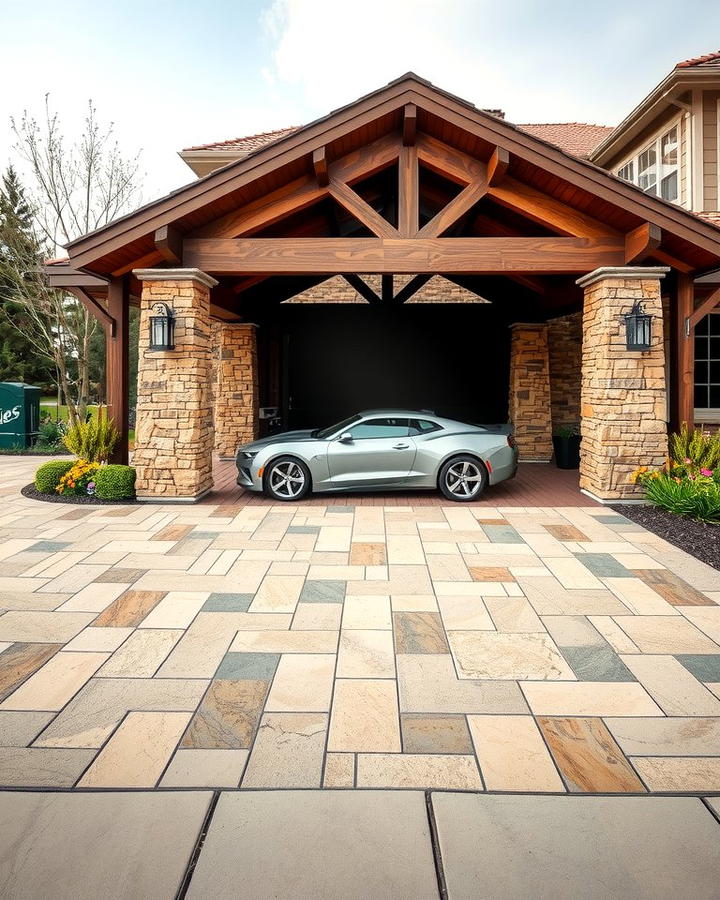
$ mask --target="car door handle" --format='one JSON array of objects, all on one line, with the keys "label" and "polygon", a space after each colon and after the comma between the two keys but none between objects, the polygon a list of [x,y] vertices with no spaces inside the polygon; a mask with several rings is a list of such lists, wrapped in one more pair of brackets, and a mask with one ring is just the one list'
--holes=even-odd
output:
[{"label": "car door handle", "polygon": [[405,443],[400,443],[393,445],[393,449],[397,449],[399,450],[404,449],[408,449],[409,448],[409,444]]}]

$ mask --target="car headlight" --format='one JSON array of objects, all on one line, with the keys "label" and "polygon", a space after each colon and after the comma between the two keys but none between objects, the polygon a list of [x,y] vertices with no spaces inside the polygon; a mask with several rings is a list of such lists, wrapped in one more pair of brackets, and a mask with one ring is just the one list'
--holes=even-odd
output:
[{"label": "car headlight", "polygon": [[251,461],[256,457],[258,451],[241,451],[241,457],[246,460]]}]

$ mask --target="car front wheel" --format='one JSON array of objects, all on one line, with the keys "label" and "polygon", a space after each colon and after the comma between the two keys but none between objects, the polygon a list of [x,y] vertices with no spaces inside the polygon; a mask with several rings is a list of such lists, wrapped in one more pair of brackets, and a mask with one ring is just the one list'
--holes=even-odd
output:
[{"label": "car front wheel", "polygon": [[309,491],[311,482],[309,470],[303,462],[295,458],[289,457],[283,457],[274,461],[266,467],[263,478],[264,493],[273,499],[281,501],[297,501],[304,497]]},{"label": "car front wheel", "polygon": [[471,456],[467,455],[451,459],[442,466],[438,480],[440,489],[444,496],[451,501],[466,502],[478,499],[482,494],[487,484],[488,478],[487,471],[483,463]]}]

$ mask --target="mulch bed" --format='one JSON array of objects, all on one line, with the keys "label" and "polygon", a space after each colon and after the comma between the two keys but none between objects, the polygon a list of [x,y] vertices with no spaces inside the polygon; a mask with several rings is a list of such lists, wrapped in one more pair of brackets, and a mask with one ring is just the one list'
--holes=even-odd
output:
[{"label": "mulch bed", "polygon": [[71,495],[49,494],[38,491],[33,484],[29,484],[21,489],[21,494],[30,499],[51,503],[58,503],[74,505],[93,505],[97,506],[108,505],[121,505],[136,504],[139,502],[135,498],[124,500],[112,500],[100,499],[90,495]]},{"label": "mulch bed", "polygon": [[675,515],[660,508],[649,505],[624,505],[613,507],[615,511],[659,536],[693,556],[720,571],[720,525],[704,523],[691,518]]}]

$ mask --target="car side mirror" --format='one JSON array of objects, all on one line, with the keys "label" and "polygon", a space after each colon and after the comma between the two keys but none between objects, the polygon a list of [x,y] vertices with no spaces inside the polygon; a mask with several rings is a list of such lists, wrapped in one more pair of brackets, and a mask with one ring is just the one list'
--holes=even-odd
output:
[{"label": "car side mirror", "polygon": [[338,439],[340,443],[349,444],[347,443],[352,443],[353,439],[352,434],[348,432],[345,432],[340,435]]}]

